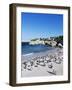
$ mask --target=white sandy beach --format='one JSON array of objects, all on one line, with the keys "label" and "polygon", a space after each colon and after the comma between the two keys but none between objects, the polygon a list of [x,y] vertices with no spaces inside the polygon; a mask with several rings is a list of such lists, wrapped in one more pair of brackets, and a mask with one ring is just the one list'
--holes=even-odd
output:
[{"label": "white sandy beach", "polygon": [[63,75],[63,48],[54,48],[56,49],[46,51],[44,52],[34,53],[26,56],[22,55],[21,60],[21,76],[24,77],[33,77],[37,76],[35,77],[40,76],[46,76],[59,75]]}]

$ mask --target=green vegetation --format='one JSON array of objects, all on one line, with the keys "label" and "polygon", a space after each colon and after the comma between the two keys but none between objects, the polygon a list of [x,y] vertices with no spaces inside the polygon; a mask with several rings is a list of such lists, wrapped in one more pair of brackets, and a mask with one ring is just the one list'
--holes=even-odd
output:
[{"label": "green vegetation", "polygon": [[55,37],[54,40],[59,43],[63,43],[63,36],[57,36],[59,37]]},{"label": "green vegetation", "polygon": [[39,39],[37,38],[33,39],[31,39],[31,41],[35,41]]},{"label": "green vegetation", "polygon": [[47,38],[40,38],[40,40],[47,41],[49,39]]},{"label": "green vegetation", "polygon": [[31,41],[41,40],[40,41],[42,40],[45,41],[49,39],[47,38],[34,38],[36,39],[31,39]]},{"label": "green vegetation", "polygon": [[63,36],[62,35],[60,36],[54,37],[50,37],[50,39],[46,38],[39,38],[31,39],[31,41],[41,40],[40,41],[42,40],[45,41],[53,40],[57,42],[58,43],[63,43]]}]

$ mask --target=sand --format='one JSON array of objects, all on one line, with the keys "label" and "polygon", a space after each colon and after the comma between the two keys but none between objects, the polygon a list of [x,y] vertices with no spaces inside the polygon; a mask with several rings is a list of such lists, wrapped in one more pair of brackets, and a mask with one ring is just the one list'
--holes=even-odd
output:
[{"label": "sand", "polygon": [[40,76],[48,76],[59,75],[63,75],[63,48],[54,48],[56,49],[45,51],[46,52],[42,52],[31,54],[26,56],[22,55],[21,58],[21,76],[24,77],[33,77],[37,76],[35,77]]}]

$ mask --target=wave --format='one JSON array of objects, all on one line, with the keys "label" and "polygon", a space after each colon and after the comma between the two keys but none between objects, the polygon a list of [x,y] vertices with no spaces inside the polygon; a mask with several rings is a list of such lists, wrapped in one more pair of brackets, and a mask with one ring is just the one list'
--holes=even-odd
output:
[{"label": "wave", "polygon": [[33,53],[29,53],[27,54],[23,54],[23,56],[27,56],[35,54]]}]

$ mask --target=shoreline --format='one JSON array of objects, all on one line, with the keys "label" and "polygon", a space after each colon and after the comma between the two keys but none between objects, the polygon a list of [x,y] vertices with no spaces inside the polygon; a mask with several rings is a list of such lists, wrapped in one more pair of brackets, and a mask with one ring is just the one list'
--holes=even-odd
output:
[{"label": "shoreline", "polygon": [[[63,48],[54,48],[56,49],[46,51],[44,52],[34,53],[26,56],[22,55],[21,58],[21,67],[22,65],[21,70],[22,68],[21,75],[22,77],[26,77],[41,76],[51,76],[55,74],[58,75],[62,75],[63,73]],[[24,62],[26,62],[26,69],[23,67],[25,66]],[[49,65],[50,64],[51,64],[50,67],[52,65],[54,67],[50,68]],[[57,73],[53,73],[53,70],[57,71],[55,72]],[[33,65],[31,67],[31,63],[32,61]],[[55,62],[55,57],[57,59]],[[47,59],[50,58],[49,60]],[[50,59],[50,63],[49,61]],[[60,62],[62,63],[59,63]]]}]

